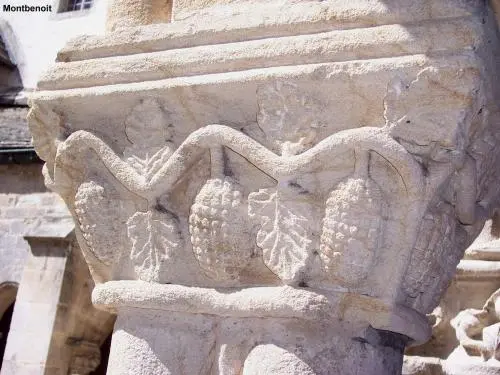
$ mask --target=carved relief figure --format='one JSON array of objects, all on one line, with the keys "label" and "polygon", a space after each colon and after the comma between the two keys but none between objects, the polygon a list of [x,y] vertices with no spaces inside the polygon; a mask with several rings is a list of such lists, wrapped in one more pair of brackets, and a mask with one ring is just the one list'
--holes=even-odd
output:
[{"label": "carved relief figure", "polygon": [[[316,218],[320,213],[320,208],[312,194],[297,183],[295,176],[284,176],[277,179],[275,188],[262,189],[249,195],[249,216],[258,224],[257,245],[262,249],[264,262],[267,267],[287,283],[298,284],[306,282],[317,252],[317,239],[319,231]],[[320,125],[315,122],[315,115],[320,109],[319,103],[301,93],[298,87],[290,82],[278,82],[260,87],[257,93],[259,112],[257,118],[258,126],[264,133],[269,144],[283,159],[301,154],[312,146],[316,140],[316,128]]]},{"label": "carved relief figure", "polygon": [[[113,173],[116,169],[110,168],[112,176],[96,175],[92,172],[88,172],[87,180],[77,188],[75,196],[75,212],[79,222],[82,235],[92,253],[103,263],[108,266],[118,262],[122,248],[127,247],[131,249],[128,255],[132,261],[135,275],[141,280],[150,281],[158,281],[163,267],[176,249],[181,246],[182,242],[176,217],[166,208],[157,206],[156,198],[148,199],[144,208],[136,206],[132,198],[124,199],[120,195],[131,195],[114,178],[119,179],[120,173]],[[173,153],[168,117],[157,101],[149,99],[143,101],[132,110],[125,122],[125,131],[130,145],[125,148],[122,156],[117,155],[97,137],[88,133],[80,133],[82,137],[106,150],[105,154],[112,155],[114,165],[120,164],[119,170],[132,171],[138,180],[151,178]],[[96,221],[102,221],[101,225],[95,226]],[[146,124],[149,132],[143,132]],[[114,236],[104,235],[113,232]],[[123,243],[124,239],[128,239],[128,243]],[[98,154],[102,159],[107,157]]]},{"label": "carved relief figure", "polygon": [[[289,1],[199,0],[191,12],[178,12],[184,0],[173,4],[175,22],[170,25],[150,25],[75,41],[41,82],[33,100],[48,107],[32,114],[39,141],[38,147],[47,161],[47,184],[62,193],[77,221],[76,233],[97,278],[92,300],[97,306],[119,313],[109,368],[112,373],[231,374],[399,374],[405,346],[426,341],[432,334],[425,314],[433,310],[466,246],[478,232],[498,190],[499,137],[492,123],[496,120],[499,89],[487,78],[496,77],[496,22],[487,2],[451,0]],[[498,313],[473,312],[458,329],[465,346],[496,358]],[[128,24],[142,24],[136,17]],[[140,8],[147,2],[134,0]]]},{"label": "carved relief figure", "polygon": [[469,356],[481,356],[485,361],[493,358],[500,361],[500,289],[493,293],[488,299],[482,309],[468,309],[460,312],[451,322],[451,324],[455,330],[457,338]]}]

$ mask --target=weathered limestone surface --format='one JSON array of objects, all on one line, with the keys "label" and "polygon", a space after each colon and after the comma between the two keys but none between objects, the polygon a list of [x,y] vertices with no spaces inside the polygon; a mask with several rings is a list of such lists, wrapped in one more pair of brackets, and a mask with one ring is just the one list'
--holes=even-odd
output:
[{"label": "weathered limestone surface", "polygon": [[[64,269],[66,258],[64,253],[67,246],[63,241],[50,241],[46,240],[36,246],[33,256],[28,258],[22,279],[22,286],[18,291],[15,315],[12,322],[9,338],[2,366],[2,374],[42,374],[47,371],[56,374],[62,374],[57,356],[48,356],[52,342],[52,333],[56,318],[58,307],[58,302],[64,274]],[[31,350],[26,350],[26,343],[34,343],[38,344],[32,346]],[[44,273],[39,272],[43,267]]]},{"label": "weathered limestone surface", "polygon": [[96,284],[93,294],[93,304],[118,314],[111,350],[109,374],[400,374],[405,345],[425,342],[431,334],[426,315],[436,306],[462,256],[496,206],[499,187],[498,108],[498,26],[490,4],[483,1],[439,0],[353,0],[349,1],[294,1],[174,2],[173,23],[141,26],[72,42],[59,54],[59,62],[41,79],[29,117],[37,153],[46,161],[44,171],[47,185],[63,197],[77,224],[76,234]]},{"label": "weathered limestone surface", "polygon": [[25,262],[30,252],[28,243],[23,238],[27,231],[36,229],[49,223],[53,225],[63,224],[69,221],[71,224],[71,217],[63,201],[55,193],[44,192],[45,188],[41,176],[37,178],[32,176],[39,175],[41,166],[37,165],[0,165],[0,254],[2,261],[0,268],[0,284],[7,283],[20,283]]},{"label": "weathered limestone surface", "polygon": [[149,24],[170,22],[172,7],[172,0],[143,0],[139,1],[135,0],[110,0],[108,4],[108,11],[106,25],[107,29],[111,31],[117,29]]},{"label": "weathered limestone surface", "polygon": [[405,375],[472,374],[476,375],[498,373],[500,369],[498,350],[498,325],[500,318],[498,307],[498,297],[500,285],[500,217],[497,212],[485,225],[480,235],[467,250],[463,260],[459,263],[456,275],[436,309],[428,316],[434,321],[432,339],[424,345],[408,349],[403,372]]}]

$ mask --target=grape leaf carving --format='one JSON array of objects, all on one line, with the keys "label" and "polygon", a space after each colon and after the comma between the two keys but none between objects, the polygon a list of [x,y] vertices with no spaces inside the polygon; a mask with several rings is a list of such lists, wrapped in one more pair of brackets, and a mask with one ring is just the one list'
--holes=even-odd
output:
[{"label": "grape leaf carving", "polygon": [[168,145],[164,147],[153,147],[146,149],[134,145],[126,148],[123,154],[127,163],[140,175],[145,176],[147,180],[150,180],[153,175],[163,166],[173,153],[172,148]]},{"label": "grape leaf carving", "polygon": [[146,212],[137,212],[127,220],[128,236],[132,244],[132,248],[130,256],[134,263],[137,276],[142,280],[147,281],[158,281],[159,274],[163,263],[174,257],[175,252],[181,247],[181,236],[178,227],[177,221],[171,214],[157,211],[158,210],[150,210]]},{"label": "grape leaf carving", "polygon": [[144,176],[148,180],[164,165],[173,152],[172,129],[168,124],[172,123],[171,116],[163,107],[159,101],[152,99],[147,99],[142,101],[136,106],[133,109],[126,119],[125,124],[125,131],[130,144],[125,149],[123,155],[127,163],[132,166],[138,174]]},{"label": "grape leaf carving", "polygon": [[314,227],[316,212],[316,207],[306,200],[302,200],[297,196],[292,199],[286,193],[276,189],[262,189],[249,195],[249,214],[251,218],[258,221],[260,225],[257,235],[257,244],[263,251],[263,259],[269,269],[287,283],[296,283],[301,281],[313,255],[315,244],[313,240],[316,236]]}]

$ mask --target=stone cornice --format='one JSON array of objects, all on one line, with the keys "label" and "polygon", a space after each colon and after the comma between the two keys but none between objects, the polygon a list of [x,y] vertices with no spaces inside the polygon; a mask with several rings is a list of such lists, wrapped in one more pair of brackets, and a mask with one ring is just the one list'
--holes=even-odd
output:
[{"label": "stone cornice", "polygon": [[[430,21],[424,24],[390,25],[285,36],[233,42],[216,41],[212,44],[193,47],[189,45],[171,49],[166,45],[162,51],[148,51],[122,56],[105,57],[98,55],[91,59],[87,57],[83,60],[57,63],[39,80],[38,88],[42,90],[57,90],[160,80],[170,78],[242,71],[246,70],[312,64],[391,58],[423,54],[438,58],[443,56],[458,55],[473,57],[472,51],[480,47],[482,35],[476,19],[463,18],[457,19]],[[269,59],[269,51],[280,51],[273,59]]]},{"label": "stone cornice", "polygon": [[327,2],[307,1],[287,3],[266,1],[264,6],[237,4],[230,6],[230,18],[224,8],[212,8],[197,13],[194,19],[179,20],[169,24],[156,24],[127,28],[101,36],[81,36],[69,42],[58,54],[58,62],[68,62],[121,55],[138,54],[200,46],[242,42],[268,38],[277,38],[312,34],[387,26],[415,27],[419,22],[432,20],[430,23],[451,22],[455,19],[465,19],[478,13],[480,1],[465,2],[458,8],[453,0],[447,0],[432,4],[425,0],[399,0],[385,6],[375,7],[368,1],[359,1],[355,3],[348,1],[335,1],[335,8]]}]

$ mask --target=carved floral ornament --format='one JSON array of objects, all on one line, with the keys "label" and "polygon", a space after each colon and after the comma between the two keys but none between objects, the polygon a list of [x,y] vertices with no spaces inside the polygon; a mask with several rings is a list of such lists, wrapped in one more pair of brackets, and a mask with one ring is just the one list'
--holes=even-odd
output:
[{"label": "carved floral ornament", "polygon": [[[248,276],[249,270],[274,275],[265,279],[296,285],[337,286],[343,288],[361,287],[389,252],[398,253],[410,271],[404,274],[403,287],[407,302],[426,311],[433,303],[419,299],[423,289],[443,287],[425,284],[454,265],[441,260],[454,256],[455,236],[473,236],[473,230],[464,232],[462,223],[472,224],[469,218],[460,218],[461,204],[475,207],[476,197],[451,202],[436,195],[440,186],[452,177],[456,183],[475,177],[474,161],[464,156],[464,149],[455,152],[453,164],[443,162],[431,179],[424,173],[433,173],[433,169],[422,170],[424,152],[412,150],[398,134],[398,120],[404,117],[391,107],[396,100],[388,93],[385,126],[348,129],[319,139],[321,124],[314,120],[323,103],[302,93],[300,87],[291,82],[277,82],[260,87],[257,92],[259,131],[251,136],[226,125],[207,125],[193,132],[179,145],[174,145],[168,112],[158,100],[146,99],[133,108],[125,122],[125,132],[130,145],[120,152],[114,150],[94,133],[79,130],[64,139],[62,134],[48,134],[48,122],[62,121],[53,113],[35,105],[30,112],[30,127],[40,142],[34,146],[46,162],[45,173],[48,184],[65,198],[79,224],[78,233],[97,281],[124,278],[118,272],[129,262],[137,279],[164,283],[177,282],[176,275],[192,259],[214,285],[240,285],[259,282]],[[211,165],[202,167],[210,176],[199,182],[189,212],[180,212],[169,200],[180,181],[190,174],[208,151]],[[238,180],[230,155],[238,155],[274,183],[249,192]],[[377,167],[381,162],[391,173],[384,185],[377,181]],[[404,103],[405,95],[413,95],[410,84],[406,94],[397,92],[398,102]],[[333,177],[322,172],[337,169],[343,166]],[[417,89],[425,74],[412,83]],[[321,181],[316,185],[307,183],[311,178]]]}]

